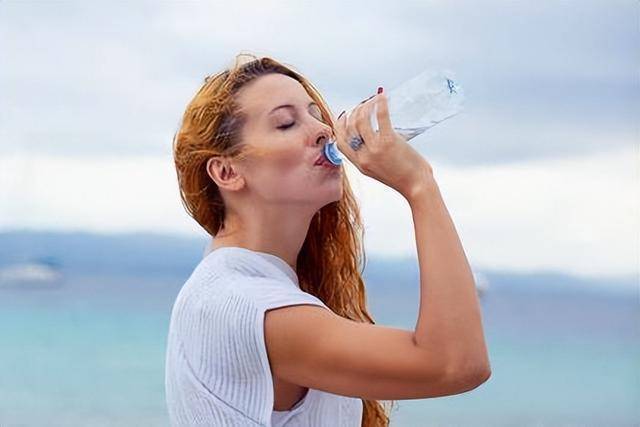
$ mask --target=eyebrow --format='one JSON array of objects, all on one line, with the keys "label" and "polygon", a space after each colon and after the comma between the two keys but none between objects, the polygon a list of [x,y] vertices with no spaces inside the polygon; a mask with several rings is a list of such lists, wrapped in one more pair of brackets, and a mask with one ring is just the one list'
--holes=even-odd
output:
[{"label": "eyebrow", "polygon": [[[269,114],[270,115],[272,114],[279,109],[284,108],[295,108],[295,106],[290,104],[284,104],[274,108]],[[308,107],[314,105],[318,106],[319,105],[315,102],[313,101],[308,104]]]}]

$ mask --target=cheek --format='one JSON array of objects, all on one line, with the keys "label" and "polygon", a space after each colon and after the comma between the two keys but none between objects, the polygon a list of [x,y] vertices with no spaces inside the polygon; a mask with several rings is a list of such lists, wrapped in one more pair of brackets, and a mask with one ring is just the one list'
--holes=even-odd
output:
[{"label": "cheek", "polygon": [[290,148],[281,150],[275,153],[276,154],[273,159],[274,167],[281,169],[285,171],[292,171],[298,168],[301,168],[306,161],[304,155],[304,150],[296,148]]},{"label": "cheek", "polygon": [[294,175],[304,171],[306,162],[308,162],[309,153],[301,143],[293,143],[287,140],[285,144],[274,143],[268,156],[265,156],[263,164],[265,169],[271,174],[285,176]]},{"label": "cheek", "polygon": [[309,196],[310,190],[314,188],[317,180],[317,170],[313,170],[314,166],[306,164],[304,158],[301,156],[282,156],[272,159],[254,167],[251,172],[251,178],[250,185],[265,198],[272,199],[286,198],[295,194],[297,194]]},{"label": "cheek", "polygon": [[261,152],[261,156],[258,156],[262,167],[266,169],[270,167],[281,169],[289,169],[293,168],[299,163],[304,161],[304,148],[299,144],[295,144],[290,141],[271,140],[267,142],[263,141],[258,148]]}]

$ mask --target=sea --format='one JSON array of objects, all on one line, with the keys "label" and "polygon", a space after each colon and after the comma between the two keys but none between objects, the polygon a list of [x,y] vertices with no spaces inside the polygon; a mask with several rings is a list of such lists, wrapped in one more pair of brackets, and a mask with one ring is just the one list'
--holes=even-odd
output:
[{"label": "sea", "polygon": [[[59,287],[0,287],[0,427],[33,426],[169,426],[164,393],[164,369],[167,334],[172,305],[189,272],[178,274],[95,274],[85,272],[66,276]],[[395,401],[391,415],[391,426],[640,426],[640,308],[637,287],[609,291],[607,287],[555,286],[547,278],[546,283],[510,286],[508,279],[489,287],[480,300],[492,371],[489,381],[466,393],[445,397]],[[384,279],[367,281],[369,310],[378,324],[414,329],[417,316],[418,282]]]}]

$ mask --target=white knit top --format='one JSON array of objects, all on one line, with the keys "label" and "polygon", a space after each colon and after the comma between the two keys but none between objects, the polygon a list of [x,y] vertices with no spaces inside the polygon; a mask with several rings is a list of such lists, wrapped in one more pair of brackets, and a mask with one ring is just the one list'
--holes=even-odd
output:
[{"label": "white knit top", "polygon": [[210,252],[197,266],[179,292],[172,310],[168,336],[165,371],[166,400],[171,426],[277,426],[360,427],[362,416],[362,400],[357,397],[344,396],[310,388],[304,398],[288,411],[274,411],[274,387],[264,337],[264,314],[267,309],[296,304],[312,304],[328,308],[320,299],[300,289],[296,273],[284,260],[274,255],[238,247],[221,247]]}]

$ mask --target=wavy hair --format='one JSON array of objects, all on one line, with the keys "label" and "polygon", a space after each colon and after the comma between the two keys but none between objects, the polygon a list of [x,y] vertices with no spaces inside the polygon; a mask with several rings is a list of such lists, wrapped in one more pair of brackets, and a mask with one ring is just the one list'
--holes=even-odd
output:
[{"label": "wavy hair", "polygon": [[[190,216],[213,237],[223,228],[226,210],[220,191],[206,171],[206,163],[211,156],[223,156],[243,159],[256,152],[241,141],[240,134],[246,118],[240,110],[235,95],[243,85],[265,74],[280,73],[296,79],[320,108],[323,120],[335,131],[335,124],[327,104],[315,86],[293,67],[269,58],[243,53],[237,55],[232,66],[216,74],[205,77],[203,85],[186,107],[181,124],[173,139],[173,152],[182,203]],[[362,276],[366,262],[363,243],[364,231],[358,204],[351,189],[347,176],[342,173],[343,194],[340,200],[325,205],[313,216],[304,242],[295,264],[301,289],[319,298],[336,314],[357,322],[375,324],[366,307],[366,291]],[[363,400],[362,427],[380,427],[389,425],[390,412],[395,401]]]}]

